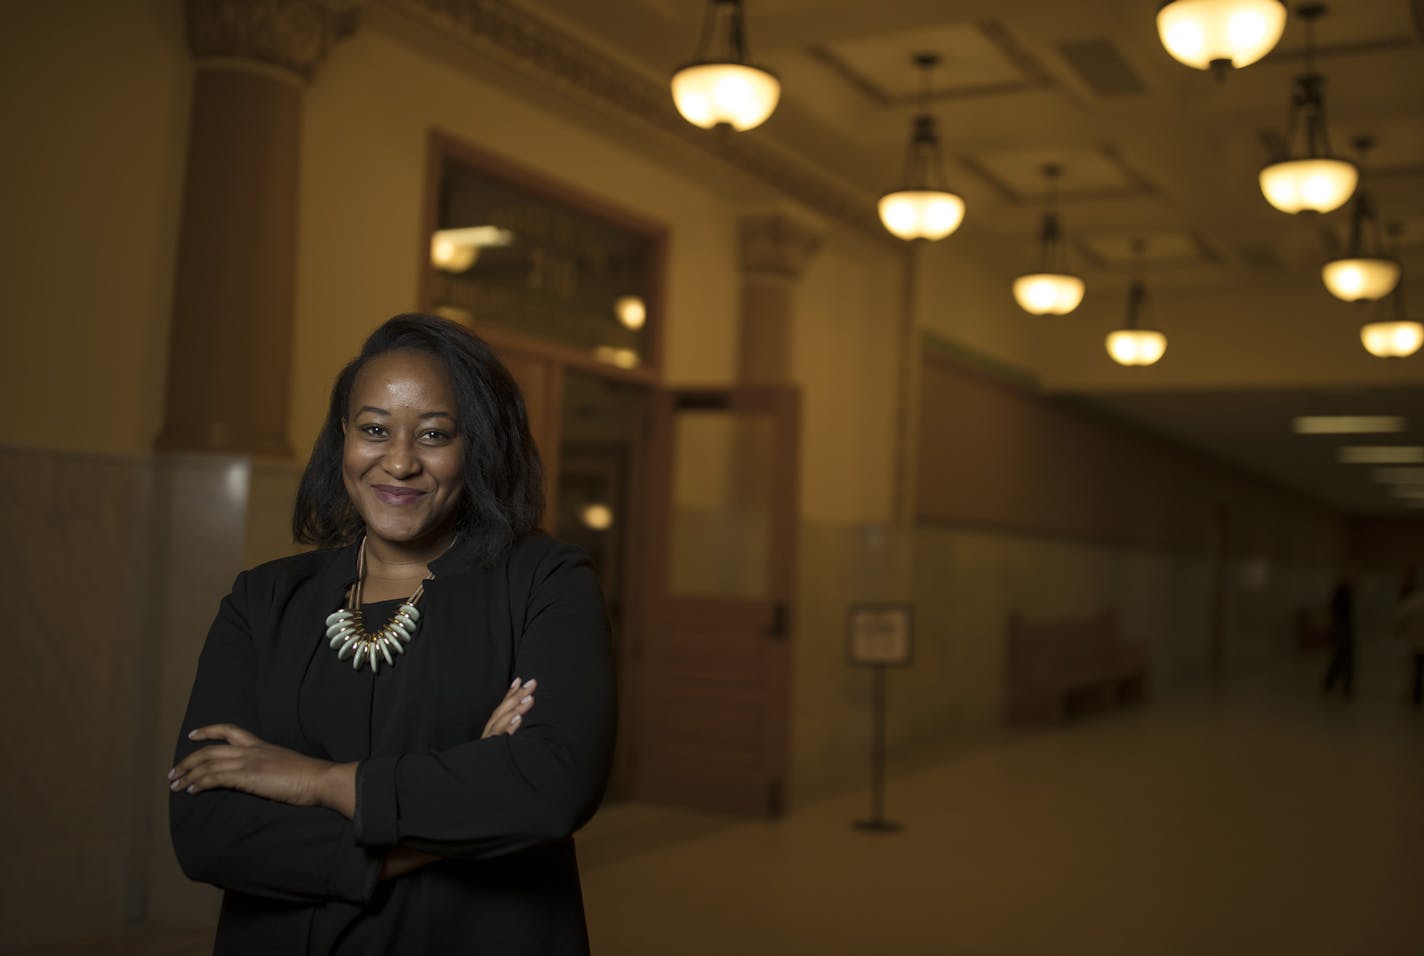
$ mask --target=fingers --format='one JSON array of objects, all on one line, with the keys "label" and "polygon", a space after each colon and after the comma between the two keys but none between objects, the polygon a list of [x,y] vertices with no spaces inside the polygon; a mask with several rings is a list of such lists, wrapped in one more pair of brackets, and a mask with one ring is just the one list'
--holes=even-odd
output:
[{"label": "fingers", "polygon": [[170,790],[175,792],[183,790],[190,794],[195,794],[209,789],[232,788],[238,783],[240,773],[245,767],[244,761],[239,758],[209,760],[193,768],[186,773],[177,777],[170,782]]},{"label": "fingers", "polygon": [[216,744],[201,748],[191,754],[169,771],[168,780],[173,781],[189,774],[197,768],[214,760],[230,758],[240,752],[240,748],[233,747],[229,745]]},{"label": "fingers", "polygon": [[169,788],[175,791],[185,788],[195,772],[217,760],[233,759],[243,749],[262,744],[261,740],[241,727],[231,724],[213,724],[194,729],[187,735],[190,740],[199,741],[214,740],[224,742],[203,747],[190,754],[168,772]]},{"label": "fingers", "polygon": [[239,746],[253,746],[261,742],[259,738],[240,727],[232,724],[213,724],[195,729],[188,734],[188,738],[195,741],[202,740],[220,739]]},{"label": "fingers", "polygon": [[482,739],[500,734],[509,734],[514,732],[522,721],[523,716],[532,708],[534,701],[533,692],[537,685],[537,681],[532,679],[522,683],[516,678],[499,704],[492,713],[482,733]]}]

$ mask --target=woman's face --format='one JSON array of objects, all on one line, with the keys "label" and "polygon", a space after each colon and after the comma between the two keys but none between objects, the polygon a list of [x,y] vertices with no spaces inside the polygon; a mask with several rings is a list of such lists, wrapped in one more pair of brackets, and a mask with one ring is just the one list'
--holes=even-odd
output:
[{"label": "woman's face", "polygon": [[416,350],[397,350],[378,355],[365,363],[354,379],[344,426],[343,478],[348,495],[365,523],[368,536],[390,545],[437,547],[453,525],[463,495],[465,441],[456,418],[457,404],[444,366],[436,356]]}]

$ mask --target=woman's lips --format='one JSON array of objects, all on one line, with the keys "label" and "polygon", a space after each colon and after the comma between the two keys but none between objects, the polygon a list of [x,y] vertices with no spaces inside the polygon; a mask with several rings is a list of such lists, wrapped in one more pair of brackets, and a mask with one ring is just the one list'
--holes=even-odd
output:
[{"label": "woman's lips", "polygon": [[424,492],[416,489],[398,486],[380,485],[371,486],[378,500],[388,505],[399,506],[410,504],[423,497]]}]

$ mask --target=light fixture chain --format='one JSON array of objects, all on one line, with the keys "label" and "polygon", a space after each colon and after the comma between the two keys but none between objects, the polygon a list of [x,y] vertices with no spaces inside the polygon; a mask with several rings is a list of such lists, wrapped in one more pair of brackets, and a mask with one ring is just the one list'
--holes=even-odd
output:
[{"label": "light fixture chain", "polygon": [[719,0],[720,4],[730,7],[731,23],[729,33],[732,48],[730,52],[731,62],[740,63],[744,62],[744,26],[740,8],[740,0]]}]

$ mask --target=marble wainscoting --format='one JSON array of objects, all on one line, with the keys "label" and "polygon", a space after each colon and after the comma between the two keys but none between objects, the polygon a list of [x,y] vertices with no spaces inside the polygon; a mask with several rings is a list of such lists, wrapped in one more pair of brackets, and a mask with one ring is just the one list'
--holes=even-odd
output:
[{"label": "marble wainscoting", "polygon": [[11,626],[7,635],[8,687],[0,699],[0,762],[7,778],[0,790],[0,952],[122,926],[131,906],[126,880],[140,832],[133,773],[148,710],[138,687],[152,684],[151,659],[141,646],[150,621],[148,601],[155,557],[151,542],[156,476],[150,461],[0,448],[0,530],[5,578],[11,582]]},{"label": "marble wainscoting", "polygon": [[168,846],[165,779],[198,653],[218,603],[241,568],[285,552],[294,469],[289,465],[222,456],[121,456],[0,447],[0,533],[8,544],[3,557],[17,597],[8,649],[12,677],[0,711],[7,729],[0,742],[7,779],[0,791],[0,953],[112,934],[133,926],[207,926],[216,916],[217,892],[184,879]]},{"label": "marble wainscoting", "polygon": [[[799,532],[798,579],[792,697],[792,804],[800,807],[838,789],[865,786],[871,731],[871,676],[864,670],[847,666],[845,651],[845,612],[855,601],[911,601],[915,614],[914,664],[887,674],[887,738],[891,762],[901,766],[987,743],[1006,732],[1002,719],[1007,626],[1013,612],[1040,619],[1088,617],[1110,607],[1117,612],[1122,637],[1146,645],[1152,671],[1149,701],[1186,692],[1211,678],[1214,570],[1208,555],[940,525],[898,530],[892,527],[803,522]],[[1329,577],[1314,565],[1232,559],[1222,570],[1224,676],[1238,679],[1296,655],[1294,624],[1299,608],[1319,605],[1329,597]]]},{"label": "marble wainscoting", "polygon": [[[871,731],[871,676],[868,670],[847,664],[846,614],[855,603],[905,601],[911,596],[911,541],[909,532],[882,525],[804,521],[798,531],[796,607],[793,616],[793,648],[790,801],[793,807],[803,806],[850,787],[865,783]],[[944,731],[937,726],[920,727],[905,723],[905,700],[899,692],[906,672],[891,672],[887,729],[898,740],[914,735],[937,736]],[[916,633],[917,646],[924,634]]]}]

